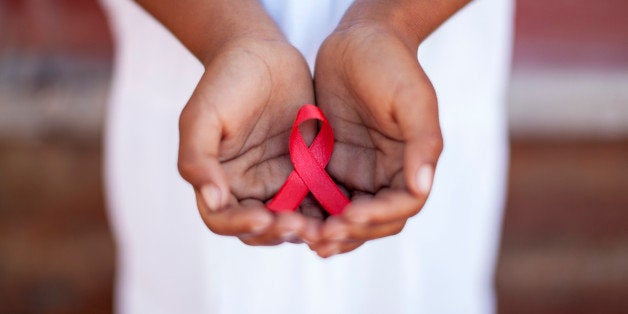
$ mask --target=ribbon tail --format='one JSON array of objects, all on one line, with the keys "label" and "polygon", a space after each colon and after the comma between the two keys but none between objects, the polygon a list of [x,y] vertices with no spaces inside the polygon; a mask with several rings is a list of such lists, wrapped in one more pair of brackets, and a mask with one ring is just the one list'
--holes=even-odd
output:
[{"label": "ribbon tail", "polygon": [[295,171],[293,171],[276,194],[274,198],[269,201],[266,206],[271,210],[275,212],[295,211],[307,195],[309,190]]}]

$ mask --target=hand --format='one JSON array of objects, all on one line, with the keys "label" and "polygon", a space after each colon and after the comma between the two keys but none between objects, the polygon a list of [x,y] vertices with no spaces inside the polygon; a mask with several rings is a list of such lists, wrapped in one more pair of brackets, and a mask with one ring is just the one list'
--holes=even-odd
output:
[{"label": "hand", "polygon": [[336,142],[333,154],[327,169],[331,176],[351,192],[352,202],[341,215],[327,219],[321,229],[322,241],[309,246],[322,257],[354,250],[366,241],[400,233],[408,219],[419,212],[429,194],[437,161],[442,149],[442,143],[435,92],[428,78],[417,61],[416,46],[409,45],[395,30],[380,23],[360,23],[339,28],[326,39],[319,51],[315,72],[315,88],[317,103],[327,116],[334,129]]},{"label": "hand", "polygon": [[[317,241],[319,219],[310,218],[300,213],[273,214],[263,205],[280,187],[292,169],[288,148],[288,138],[296,112],[302,104],[313,102],[312,80],[307,64],[299,52],[282,38],[241,38],[224,44],[212,57],[206,66],[205,72],[180,117],[180,131],[179,168],[181,175],[194,186],[199,211],[207,227],[213,232],[221,235],[236,236],[246,244],[255,245],[273,245],[288,241],[302,240],[311,243]],[[304,134],[314,136],[315,128],[313,124],[302,128]]]}]

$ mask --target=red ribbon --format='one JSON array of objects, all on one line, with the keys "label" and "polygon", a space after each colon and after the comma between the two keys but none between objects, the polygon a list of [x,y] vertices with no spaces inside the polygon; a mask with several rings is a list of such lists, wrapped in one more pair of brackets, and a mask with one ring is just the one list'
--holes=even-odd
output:
[{"label": "red ribbon", "polygon": [[[299,110],[291,132],[289,146],[290,156],[294,169],[276,195],[267,205],[270,210],[278,212],[283,211],[295,211],[310,191],[325,210],[332,215],[339,214],[350,201],[340,190],[335,183],[324,169],[330,160],[333,149],[334,139],[332,128],[320,109],[313,105],[305,105]],[[307,146],[298,128],[301,123],[313,119],[320,120],[322,123],[320,131],[310,146]]]}]

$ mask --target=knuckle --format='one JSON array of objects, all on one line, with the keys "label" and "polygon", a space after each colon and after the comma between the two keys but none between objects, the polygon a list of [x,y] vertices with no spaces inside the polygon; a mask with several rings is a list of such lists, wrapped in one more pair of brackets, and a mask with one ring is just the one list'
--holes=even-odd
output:
[{"label": "knuckle", "polygon": [[188,102],[183,108],[179,116],[178,123],[180,129],[185,126],[186,122],[188,118],[191,114],[191,107]]},{"label": "knuckle", "polygon": [[199,164],[198,163],[191,160],[185,158],[179,157],[179,159],[177,165],[178,170],[180,175],[186,180],[192,183],[193,179],[195,176],[195,174],[199,173],[200,168],[201,168]]},{"label": "knuckle", "polygon": [[232,235],[228,226],[223,225],[225,224],[220,223],[214,219],[215,217],[207,213],[201,208],[199,206],[199,212],[203,221],[206,226],[211,232],[215,234],[224,236],[228,235]]},{"label": "knuckle", "polygon": [[250,246],[259,246],[261,245],[258,239],[250,237],[242,237],[242,236],[237,238],[243,243]]},{"label": "knuckle", "polygon": [[411,212],[409,217],[408,218],[412,217],[416,215],[421,211],[422,207],[420,206],[416,206]]},{"label": "knuckle", "polygon": [[424,140],[424,144],[426,148],[426,151],[430,153],[435,159],[439,157],[444,147],[444,144],[442,136],[440,132],[436,132],[438,133],[431,134],[425,137]]},{"label": "knuckle", "polygon": [[194,121],[194,120],[198,115],[198,106],[196,106],[194,101],[195,95],[192,95],[192,97],[188,102],[183,108],[179,116],[178,123],[179,130],[182,131],[186,130],[186,129],[189,124],[189,122]]},{"label": "knuckle", "polygon": [[229,234],[225,228],[221,226],[211,223],[212,222],[206,219],[205,220],[205,224],[209,230],[215,234],[224,236]]},{"label": "knuckle", "polygon": [[405,220],[404,222],[398,225],[393,228],[390,234],[392,237],[392,235],[396,235],[402,232],[405,227]]},{"label": "knuckle", "polygon": [[347,233],[346,238],[343,240],[355,240],[362,239],[365,237],[366,233],[361,230],[356,230],[350,229]]},{"label": "knuckle", "polygon": [[369,240],[375,238],[377,238],[376,233],[376,226],[372,225],[368,226],[366,226],[359,228],[357,228],[349,233],[348,240],[351,241],[360,241]]},{"label": "knuckle", "polygon": [[[418,203],[409,208],[409,211],[404,215],[404,219],[406,219],[406,220],[416,215],[421,211],[423,203]],[[416,201],[419,202],[421,202],[421,200]],[[404,220],[404,224],[405,226],[405,222]]]}]

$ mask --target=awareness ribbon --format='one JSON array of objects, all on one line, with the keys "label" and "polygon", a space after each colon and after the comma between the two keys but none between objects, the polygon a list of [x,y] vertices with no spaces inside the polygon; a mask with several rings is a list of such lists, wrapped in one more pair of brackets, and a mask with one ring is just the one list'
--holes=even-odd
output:
[{"label": "awareness ribbon", "polygon": [[[298,113],[290,135],[289,146],[290,156],[294,169],[275,196],[267,205],[270,210],[278,212],[283,211],[295,211],[310,191],[324,209],[331,215],[339,214],[350,201],[339,189],[329,175],[324,169],[330,160],[333,149],[334,139],[332,128],[320,109],[313,105],[304,105]],[[301,123],[314,119],[322,121],[321,128],[311,145],[307,146],[298,128]]]}]

